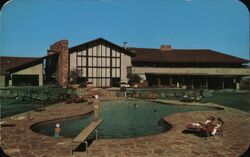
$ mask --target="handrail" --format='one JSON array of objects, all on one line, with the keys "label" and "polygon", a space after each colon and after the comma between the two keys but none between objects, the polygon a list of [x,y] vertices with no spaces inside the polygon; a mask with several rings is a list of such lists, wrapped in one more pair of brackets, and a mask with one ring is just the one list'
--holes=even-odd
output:
[{"label": "handrail", "polygon": [[[96,129],[103,121],[104,120],[100,119],[99,120],[95,122],[95,121],[91,123],[79,133],[77,137],[75,137],[72,141],[72,146],[74,142],[75,143],[83,143],[84,141],[86,148],[86,154],[88,154],[87,150],[88,146],[88,142],[86,140],[93,131],[95,131],[96,139],[97,141],[98,137],[98,130]],[[74,151],[73,150],[73,145],[72,147],[71,153],[72,155]]]}]

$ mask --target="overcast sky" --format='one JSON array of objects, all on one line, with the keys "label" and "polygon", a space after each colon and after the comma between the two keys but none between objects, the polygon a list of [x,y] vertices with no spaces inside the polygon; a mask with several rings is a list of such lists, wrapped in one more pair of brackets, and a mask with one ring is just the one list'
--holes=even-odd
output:
[{"label": "overcast sky", "polygon": [[69,0],[12,0],[3,7],[1,11],[1,20],[0,55],[5,56],[26,56],[37,57],[46,55],[50,45],[58,40],[65,39],[69,39],[69,46],[73,46],[101,37],[121,46],[125,40],[130,47],[143,47],[158,48],[162,44],[169,44],[176,49],[210,49],[232,55],[247,59],[249,58],[249,14],[245,5],[237,0],[197,0],[143,1],[136,0],[116,1],[107,0],[97,1]]}]

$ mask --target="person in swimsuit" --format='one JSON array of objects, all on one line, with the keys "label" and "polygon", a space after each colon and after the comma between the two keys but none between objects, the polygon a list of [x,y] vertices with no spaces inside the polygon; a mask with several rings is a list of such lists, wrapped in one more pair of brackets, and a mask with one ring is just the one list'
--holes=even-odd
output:
[{"label": "person in swimsuit", "polygon": [[56,127],[54,131],[54,138],[56,138],[56,139],[60,137],[59,135],[61,130],[60,125],[61,124],[56,124]]},{"label": "person in swimsuit", "polygon": [[224,123],[224,121],[220,118],[218,118],[217,121],[217,123],[214,128],[211,134],[213,136],[217,135],[216,134],[219,130],[220,129],[221,129]]},{"label": "person in swimsuit", "polygon": [[95,122],[99,120],[99,111],[100,105],[99,96],[97,95],[93,96],[95,97],[93,102],[93,106],[94,110],[93,109],[94,115],[94,120]]}]

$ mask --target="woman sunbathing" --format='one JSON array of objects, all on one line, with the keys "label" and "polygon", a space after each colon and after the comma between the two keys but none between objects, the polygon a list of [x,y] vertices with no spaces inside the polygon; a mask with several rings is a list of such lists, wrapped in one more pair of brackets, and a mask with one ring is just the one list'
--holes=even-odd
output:
[{"label": "woman sunbathing", "polygon": [[219,132],[220,132],[224,123],[224,121],[220,118],[218,118],[217,121],[217,123],[213,129],[213,131],[211,133],[212,136],[214,136]]},{"label": "woman sunbathing", "polygon": [[211,124],[213,124],[213,123],[215,119],[215,117],[213,116],[209,116],[211,117],[208,117],[206,121],[204,123],[198,122],[200,123],[194,122],[193,123],[186,125],[187,130],[188,129],[201,129],[206,127]]}]

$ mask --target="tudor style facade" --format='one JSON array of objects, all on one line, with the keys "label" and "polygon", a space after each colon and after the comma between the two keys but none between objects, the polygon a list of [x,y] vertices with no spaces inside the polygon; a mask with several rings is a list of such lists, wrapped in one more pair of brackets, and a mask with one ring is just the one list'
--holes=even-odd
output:
[{"label": "tudor style facade", "polygon": [[87,80],[94,83],[92,84],[97,87],[103,87],[118,86],[121,81],[127,82],[127,67],[131,65],[131,57],[133,54],[125,49],[106,40],[100,38],[93,41],[80,45],[73,47],[69,49],[70,57],[69,55],[70,65],[70,71],[77,69],[82,71],[81,76],[84,80]]}]

